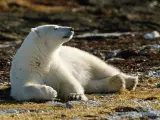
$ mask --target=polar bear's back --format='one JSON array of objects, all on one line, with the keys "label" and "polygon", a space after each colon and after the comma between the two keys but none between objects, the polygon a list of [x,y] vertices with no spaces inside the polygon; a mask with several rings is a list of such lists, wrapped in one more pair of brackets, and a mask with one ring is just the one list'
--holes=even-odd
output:
[{"label": "polar bear's back", "polygon": [[[67,46],[61,46],[60,49],[60,53],[59,54],[61,58],[62,59],[68,61],[75,61],[76,58],[76,60],[81,58],[82,59],[83,57],[83,60],[81,60],[82,63],[84,59],[85,62],[89,60],[88,57],[94,57],[94,56],[86,52],[76,48]],[[78,62],[80,62],[79,59]]]},{"label": "polar bear's back", "polygon": [[111,76],[119,73],[119,70],[109,65],[108,65],[104,62],[98,58],[86,52],[76,48],[72,47],[65,46],[61,46],[59,56],[60,54],[60,58],[64,64],[65,64],[68,69],[79,81],[84,80],[83,82],[84,84],[84,81],[87,81],[91,79],[94,80],[109,76]]}]

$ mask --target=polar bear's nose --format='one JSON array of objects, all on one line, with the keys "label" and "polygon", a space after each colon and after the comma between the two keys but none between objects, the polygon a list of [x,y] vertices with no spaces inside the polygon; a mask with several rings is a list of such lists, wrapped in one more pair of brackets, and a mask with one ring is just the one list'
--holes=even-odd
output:
[{"label": "polar bear's nose", "polygon": [[74,31],[74,28],[70,28],[70,31]]}]

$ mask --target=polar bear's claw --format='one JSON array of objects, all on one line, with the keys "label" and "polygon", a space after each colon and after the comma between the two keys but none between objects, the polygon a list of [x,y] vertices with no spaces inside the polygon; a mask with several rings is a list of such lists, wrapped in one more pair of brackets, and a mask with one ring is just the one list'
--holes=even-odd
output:
[{"label": "polar bear's claw", "polygon": [[84,94],[72,93],[70,93],[69,98],[69,100],[78,100],[87,101],[88,99]]}]

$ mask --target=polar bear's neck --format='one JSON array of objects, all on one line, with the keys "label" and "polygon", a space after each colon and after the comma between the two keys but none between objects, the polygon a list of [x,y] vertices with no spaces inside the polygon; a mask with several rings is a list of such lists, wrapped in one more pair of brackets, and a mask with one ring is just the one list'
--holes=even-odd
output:
[{"label": "polar bear's neck", "polygon": [[[51,64],[53,64],[55,63],[55,66],[57,62],[59,57],[59,52],[60,46],[59,46],[55,48],[54,49],[54,46],[52,50],[48,50],[45,46],[46,45],[37,42],[36,43],[34,39],[37,39],[37,36],[34,34],[30,33],[25,40],[21,47],[18,51],[16,55],[16,59],[17,57],[21,57],[20,58],[21,61],[19,61],[23,66],[23,63],[25,67],[28,66],[29,66],[28,68],[33,70],[31,71],[36,71],[43,74],[44,73],[49,71],[50,69]],[[55,68],[57,67],[56,65]]]}]

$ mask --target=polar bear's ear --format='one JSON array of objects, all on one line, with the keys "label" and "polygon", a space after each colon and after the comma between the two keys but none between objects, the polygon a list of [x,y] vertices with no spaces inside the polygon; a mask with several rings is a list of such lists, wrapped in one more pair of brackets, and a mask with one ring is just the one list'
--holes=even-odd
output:
[{"label": "polar bear's ear", "polygon": [[37,29],[38,28],[31,28],[31,32],[35,32],[38,37],[40,37],[40,35]]},{"label": "polar bear's ear", "polygon": [[31,28],[31,31],[34,32],[36,28]]}]

